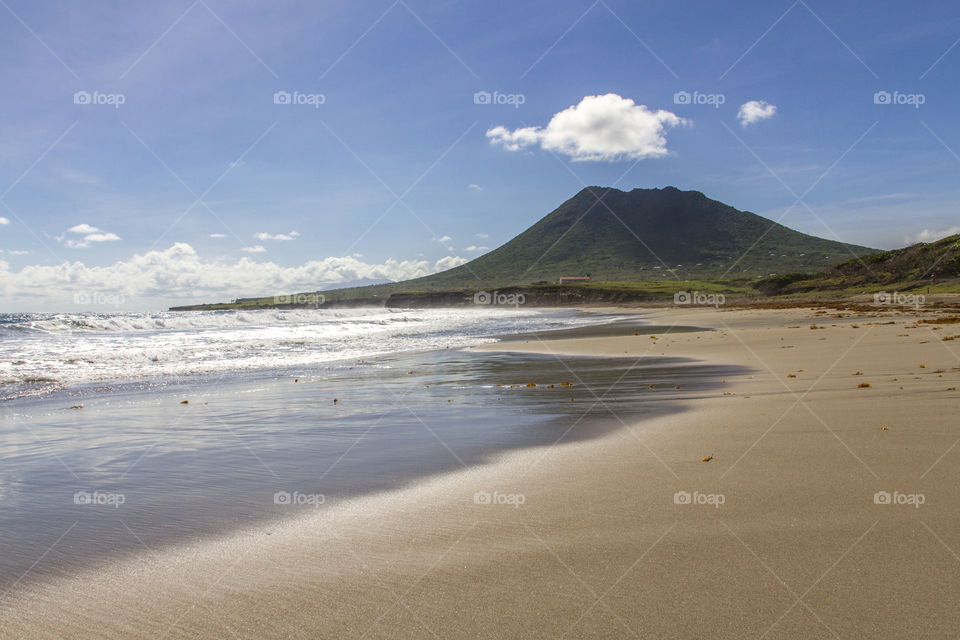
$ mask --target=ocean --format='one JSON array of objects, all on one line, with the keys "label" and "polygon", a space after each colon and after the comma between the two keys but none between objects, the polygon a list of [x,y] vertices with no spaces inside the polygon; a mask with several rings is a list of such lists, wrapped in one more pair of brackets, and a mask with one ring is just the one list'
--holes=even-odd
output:
[{"label": "ocean", "polygon": [[190,312],[49,314],[0,314],[0,399],[45,394],[87,383],[159,380],[204,374],[305,367],[324,363],[368,358],[398,352],[458,347],[494,341],[500,335],[589,325],[611,321],[608,315],[514,308],[484,307],[465,309],[410,310],[377,308],[340,310],[274,310]]},{"label": "ocean", "polygon": [[508,338],[537,340],[572,332],[606,334],[656,330],[633,317],[568,310],[477,309],[473,310],[389,310],[385,309],[179,313],[27,314],[2,316],[0,328],[0,461],[0,587],[38,580],[185,541],[205,539],[240,528],[263,525],[313,509],[323,509],[364,494],[391,490],[430,476],[484,463],[505,450],[586,439],[676,408],[676,397],[716,390],[729,368],[667,358],[566,358],[466,351],[463,347]]}]

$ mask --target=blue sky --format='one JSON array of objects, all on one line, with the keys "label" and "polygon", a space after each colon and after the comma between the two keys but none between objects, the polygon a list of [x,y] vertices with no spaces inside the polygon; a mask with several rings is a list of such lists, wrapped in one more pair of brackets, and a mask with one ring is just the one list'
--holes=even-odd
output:
[{"label": "blue sky", "polygon": [[[457,264],[509,240],[586,185],[691,188],[809,233],[884,248],[935,237],[957,226],[960,126],[955,115],[960,92],[960,8],[949,2],[627,2],[622,0],[529,2],[273,2],[190,0],[149,3],[1,0],[0,21],[5,63],[0,70],[0,309],[7,311],[110,307],[145,309],[279,291],[299,291],[366,278],[406,278]],[[742,105],[752,102],[752,118],[739,117]]]}]

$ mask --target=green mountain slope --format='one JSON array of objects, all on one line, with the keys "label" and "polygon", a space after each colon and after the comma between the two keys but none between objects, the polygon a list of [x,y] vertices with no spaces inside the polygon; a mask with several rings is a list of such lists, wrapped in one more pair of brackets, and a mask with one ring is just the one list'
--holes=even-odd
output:
[{"label": "green mountain slope", "polygon": [[741,211],[693,191],[681,191],[675,188],[621,190],[590,186],[506,244],[462,266],[406,283],[412,288],[520,284],[588,274],[596,281],[628,281],[669,279],[675,276],[684,279],[750,278],[778,273],[819,271],[842,260],[876,251],[865,247],[832,241],[797,232],[753,213]]},{"label": "green mountain slope", "polygon": [[[393,293],[463,289],[479,290],[542,282],[554,283],[562,276],[591,276],[592,282],[712,281],[754,279],[775,274],[814,273],[855,256],[874,253],[875,249],[832,241],[800,233],[755,214],[738,210],[695,191],[682,191],[675,188],[622,190],[589,186],[506,244],[461,266],[443,272],[402,282],[324,291],[325,300],[337,303],[386,300]],[[241,299],[229,305],[272,306],[281,302],[272,298]]]},{"label": "green mountain slope", "polygon": [[754,286],[762,292],[770,294],[793,294],[814,291],[835,291],[844,290],[868,292],[889,289],[909,290],[920,288],[943,292],[958,290],[960,283],[960,235],[955,235],[930,243],[920,243],[899,249],[879,252],[843,262],[816,274],[792,274],[759,280]]}]

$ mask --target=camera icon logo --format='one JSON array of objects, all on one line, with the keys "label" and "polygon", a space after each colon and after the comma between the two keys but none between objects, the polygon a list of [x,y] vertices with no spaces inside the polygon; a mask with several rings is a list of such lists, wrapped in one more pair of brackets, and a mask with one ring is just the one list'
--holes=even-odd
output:
[{"label": "camera icon logo", "polygon": [[690,493],[682,490],[675,493],[673,499],[675,504],[681,505],[692,504],[692,497]]},{"label": "camera icon logo", "polygon": [[890,493],[886,491],[880,491],[874,494],[874,503],[880,505],[892,504],[891,503],[892,498]]},{"label": "camera icon logo", "polygon": [[274,504],[281,505],[290,505],[292,502],[292,498],[290,493],[285,491],[279,491],[274,494]]},{"label": "camera icon logo", "polygon": [[874,93],[873,98],[874,104],[883,105],[891,104],[891,96],[890,92],[886,91],[878,91]]},{"label": "camera icon logo", "polygon": [[691,296],[689,292],[685,291],[679,291],[674,294],[674,304],[681,305],[691,304]]},{"label": "camera icon logo", "polygon": [[885,291],[882,291],[874,294],[874,300],[875,304],[889,304],[891,301],[891,294]]},{"label": "camera icon logo", "polygon": [[291,104],[291,94],[286,91],[278,91],[273,94],[273,98],[274,104],[282,105]]},{"label": "camera icon logo", "polygon": [[681,91],[674,93],[673,98],[674,103],[678,105],[686,105],[691,104],[691,94],[686,91]]},{"label": "camera icon logo", "polygon": [[79,291],[74,293],[73,299],[75,304],[82,305],[87,305],[91,303],[91,297],[89,293],[85,291]]},{"label": "camera icon logo", "polygon": [[492,98],[490,92],[484,91],[477,91],[473,96],[474,104],[483,105],[491,104]]},{"label": "camera icon logo", "polygon": [[93,503],[93,496],[89,492],[83,491],[79,491],[74,494],[73,499],[74,504],[81,505],[88,505]]},{"label": "camera icon logo", "polygon": [[473,499],[475,504],[484,505],[491,504],[491,493],[484,491],[479,491],[475,493]]},{"label": "camera icon logo", "polygon": [[491,304],[492,300],[491,293],[484,291],[480,291],[475,293],[474,298],[474,304],[481,305],[487,305]]},{"label": "camera icon logo", "polygon": [[73,94],[73,100],[74,104],[82,105],[86,105],[91,103],[92,97],[90,93],[86,91],[78,91]]}]

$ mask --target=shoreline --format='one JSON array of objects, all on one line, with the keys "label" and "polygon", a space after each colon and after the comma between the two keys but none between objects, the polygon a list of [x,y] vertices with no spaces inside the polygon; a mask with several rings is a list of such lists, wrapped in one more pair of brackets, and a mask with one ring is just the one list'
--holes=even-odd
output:
[{"label": "shoreline", "polygon": [[[101,637],[204,636],[277,637],[355,636],[374,637],[646,637],[953,637],[960,626],[960,560],[952,550],[960,550],[958,431],[949,418],[960,376],[950,325],[916,325],[912,314],[882,313],[835,318],[814,311],[669,309],[645,317],[670,324],[715,326],[715,331],[577,339],[482,347],[472,351],[513,351],[639,358],[644,354],[696,358],[699,362],[749,367],[753,372],[727,379],[725,388],[682,399],[682,410],[570,444],[509,451],[488,463],[421,481],[398,491],[362,498],[346,506],[275,527],[184,547],[161,556],[145,553],[135,561],[8,596],[0,607],[14,622],[0,631],[0,638],[78,633],[93,618]],[[874,503],[875,493],[924,496],[923,505]],[[477,493],[524,497],[520,504],[474,502]],[[676,503],[677,492],[714,497],[713,503]]]},{"label": "shoreline", "polygon": [[[567,401],[590,399],[580,382],[599,390],[618,385],[617,410],[641,417],[677,410],[676,398],[631,407],[632,387],[646,385],[651,376],[683,378],[692,386],[710,387],[722,371],[668,358],[654,358],[644,370],[629,371],[623,363],[609,368],[605,359],[577,358],[571,370],[555,371],[550,357],[522,355],[487,356],[457,348],[396,353],[366,362],[278,377],[272,372],[146,388],[116,386],[87,396],[44,398],[19,402],[17,420],[7,425],[41,444],[60,437],[61,442],[38,449],[47,462],[28,461],[27,443],[7,445],[7,474],[23,478],[6,492],[0,517],[0,591],[20,579],[42,581],[45,576],[107,565],[148,548],[161,553],[185,540],[228,539],[236,529],[273,526],[316,503],[321,512],[362,495],[383,493],[468,466],[484,465],[504,452],[550,443],[561,431],[569,441],[594,438],[619,425]],[[558,330],[558,335],[607,335],[613,325],[618,336],[642,327],[634,320]],[[70,553],[48,549],[66,531]],[[560,383],[578,375],[576,387],[566,388]],[[290,505],[275,502],[280,493],[290,496]],[[65,408],[76,401],[86,407],[80,412]],[[76,503],[78,492],[91,501],[87,504]],[[532,378],[540,382],[539,388],[525,387]],[[509,334],[518,341],[528,334]]]},{"label": "shoreline", "polygon": [[264,376],[292,374],[329,367],[349,366],[359,361],[469,346],[524,332],[542,331],[544,327],[577,327],[586,322],[597,324],[611,321],[577,309],[533,309],[476,307],[469,309],[391,309],[367,307],[348,310],[265,310],[231,313],[189,314],[149,313],[65,314],[51,313],[0,317],[0,406],[55,394],[73,394],[119,387],[156,386],[178,381],[200,384],[226,376]]}]

